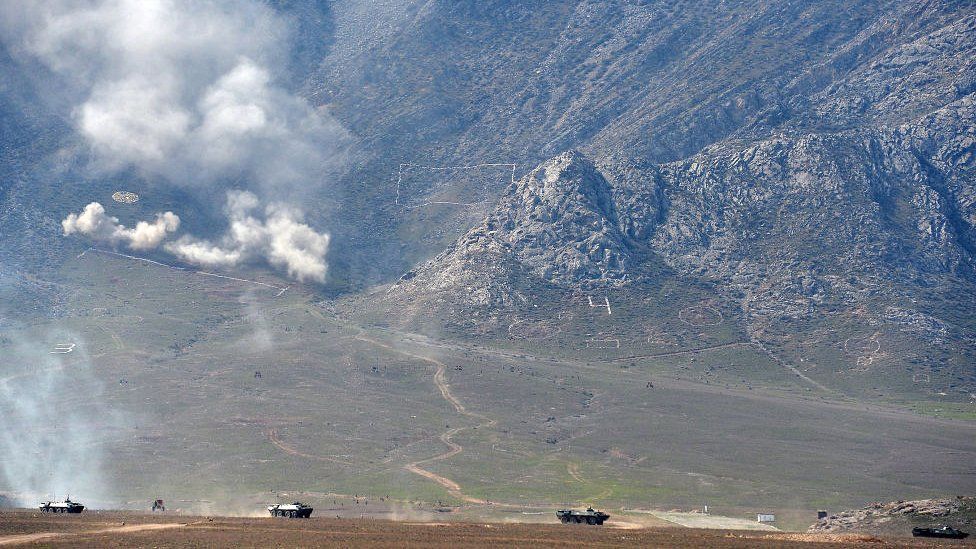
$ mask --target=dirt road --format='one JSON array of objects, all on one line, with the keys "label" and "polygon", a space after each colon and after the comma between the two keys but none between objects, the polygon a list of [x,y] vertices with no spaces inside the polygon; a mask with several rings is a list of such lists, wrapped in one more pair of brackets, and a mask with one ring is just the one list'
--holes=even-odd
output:
[{"label": "dirt road", "polygon": [[[362,329],[355,338],[373,345],[378,346],[399,354],[430,363],[436,367],[432,380],[444,399],[452,405],[459,414],[480,421],[478,428],[490,427],[495,425],[496,421],[481,414],[469,411],[457,397],[452,393],[445,375],[447,365],[438,359],[399,349],[393,345],[368,337]],[[458,483],[448,478],[423,468],[420,465],[448,459],[463,452],[463,446],[453,441],[452,437],[458,433],[472,427],[455,427],[447,430],[439,436],[439,440],[449,447],[448,451],[429,458],[408,463],[403,467],[408,471],[433,481],[442,486],[453,496],[465,502],[477,504],[488,504],[486,500],[465,494]]]},{"label": "dirt road", "polygon": [[16,535],[0,536],[0,545],[15,545],[30,544],[48,541],[60,541],[65,538],[73,538],[81,536],[87,536],[109,534],[126,534],[146,531],[182,528],[187,524],[173,523],[152,523],[150,524],[139,524],[74,532],[42,532]]},{"label": "dirt road", "polygon": [[350,462],[333,457],[316,455],[305,453],[295,449],[282,442],[278,436],[277,431],[273,428],[268,428],[265,433],[271,443],[287,454],[312,460],[332,462],[337,464],[350,465]]},{"label": "dirt road", "polygon": [[[939,543],[902,538],[889,538],[719,530],[703,530],[688,528],[643,528],[629,521],[615,528],[580,525],[465,522],[438,522],[414,523],[369,519],[363,520],[316,517],[300,520],[265,518],[199,518],[159,516],[128,512],[98,512],[73,516],[43,517],[30,510],[0,511],[0,544],[7,546],[35,544],[71,547],[279,547],[560,547],[576,546],[599,547],[659,547],[680,548],[703,547],[728,548],[766,547],[872,547],[938,547]],[[60,528],[68,531],[50,532]]]}]

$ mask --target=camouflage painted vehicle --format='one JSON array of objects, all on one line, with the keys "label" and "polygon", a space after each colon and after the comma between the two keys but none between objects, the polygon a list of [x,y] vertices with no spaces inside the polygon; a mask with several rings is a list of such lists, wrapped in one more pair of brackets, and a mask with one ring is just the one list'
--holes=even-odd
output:
[{"label": "camouflage painted vehicle", "polygon": [[39,506],[40,511],[44,512],[59,513],[70,513],[75,514],[80,513],[86,508],[82,504],[70,500],[70,498],[66,498],[63,502],[53,502],[49,501],[41,504]]},{"label": "camouflage painted vehicle", "polygon": [[957,530],[947,525],[940,526],[942,527],[930,528],[916,527],[911,530],[914,537],[929,537],[955,539],[962,539],[968,536],[968,533]]},{"label": "camouflage painted vehicle", "polygon": [[603,512],[594,510],[591,506],[584,511],[580,511],[563,509],[556,511],[556,515],[562,523],[567,524],[575,523],[580,524],[585,523],[591,525],[601,525],[611,516]]},{"label": "camouflage painted vehicle", "polygon": [[295,502],[291,504],[277,504],[269,506],[267,508],[272,517],[302,518],[309,518],[312,513],[313,508],[299,502]]}]

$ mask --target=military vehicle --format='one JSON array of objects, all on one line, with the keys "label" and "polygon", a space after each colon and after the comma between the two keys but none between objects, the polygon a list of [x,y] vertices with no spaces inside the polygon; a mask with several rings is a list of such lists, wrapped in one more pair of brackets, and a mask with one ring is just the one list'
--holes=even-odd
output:
[{"label": "military vehicle", "polygon": [[947,525],[940,526],[942,527],[932,528],[916,527],[911,530],[914,537],[929,537],[955,539],[962,539],[968,536],[969,534],[953,528]]},{"label": "military vehicle", "polygon": [[277,504],[266,507],[271,515],[272,516],[277,517],[300,518],[309,518],[314,508],[295,501],[293,504]]},{"label": "military vehicle", "polygon": [[585,523],[591,525],[601,525],[611,516],[603,512],[594,510],[591,506],[584,511],[580,511],[563,509],[556,511],[556,515],[562,523],[567,524],[574,523],[578,524]]},{"label": "military vehicle", "polygon": [[151,511],[154,512],[158,511],[162,512],[166,511],[164,500],[160,499],[153,500]]},{"label": "military vehicle", "polygon": [[39,505],[39,509],[43,512],[60,513],[71,513],[75,514],[80,513],[85,509],[84,505],[70,500],[70,498],[66,498],[63,502],[53,502],[49,501]]}]

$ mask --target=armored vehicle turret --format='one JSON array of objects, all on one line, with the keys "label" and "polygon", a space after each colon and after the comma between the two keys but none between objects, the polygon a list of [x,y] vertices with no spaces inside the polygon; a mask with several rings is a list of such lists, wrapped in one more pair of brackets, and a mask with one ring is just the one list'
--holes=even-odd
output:
[{"label": "armored vehicle turret", "polygon": [[49,501],[39,505],[39,509],[43,512],[62,513],[71,513],[75,514],[80,513],[85,509],[84,505],[70,500],[70,498],[66,498],[63,502],[53,502]]},{"label": "armored vehicle turret", "polygon": [[266,507],[271,515],[272,516],[277,517],[300,518],[309,518],[312,513],[313,509],[312,507],[299,502],[295,502],[291,504],[277,504]]},{"label": "armored vehicle turret", "polygon": [[573,523],[580,524],[585,523],[591,525],[601,525],[611,516],[603,512],[594,510],[591,506],[584,511],[571,510],[565,509],[556,511],[556,515],[562,523],[567,524]]}]

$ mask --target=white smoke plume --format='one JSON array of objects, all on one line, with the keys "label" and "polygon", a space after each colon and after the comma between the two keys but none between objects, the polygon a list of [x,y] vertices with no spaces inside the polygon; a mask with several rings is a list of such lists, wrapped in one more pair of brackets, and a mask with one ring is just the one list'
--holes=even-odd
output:
[{"label": "white smoke plume", "polygon": [[[248,213],[232,216],[229,234],[216,243],[185,237],[169,249],[186,261],[207,266],[231,265],[261,257],[300,280],[324,281],[329,237],[310,228],[295,205],[310,190],[321,186],[343,161],[348,134],[331,116],[281,85],[281,68],[287,64],[288,27],[267,3],[259,0],[18,0],[0,5],[0,38],[13,54],[38,62],[55,76],[38,78],[40,95],[55,95],[71,105],[69,115],[88,148],[96,171],[138,170],[146,179],[184,186],[226,188],[227,184],[254,190],[268,205],[261,220]],[[65,234],[81,233],[103,241],[124,242],[136,250],[152,249],[174,228],[175,216],[129,230],[91,205],[81,214],[64,220]],[[289,197],[290,206],[276,197]]]},{"label": "white smoke plume", "polygon": [[113,244],[124,243],[132,250],[142,251],[154,249],[171,233],[175,232],[179,227],[180,219],[177,215],[169,211],[157,215],[153,222],[140,221],[131,229],[120,224],[118,218],[106,214],[104,207],[99,202],[92,202],[79,214],[73,213],[61,222],[65,235],[79,234],[87,236],[95,240]]},{"label": "white smoke plume", "polygon": [[79,133],[87,140],[100,166],[109,171],[133,166],[148,176],[161,176],[176,184],[195,184],[240,179],[257,187],[264,195],[301,190],[321,178],[325,166],[336,159],[344,131],[332,117],[275,83],[274,69],[284,65],[287,28],[271,8],[256,0],[94,0],[82,1],[40,0],[6,3],[0,10],[0,34],[13,50],[31,55],[63,78],[77,101],[71,115]]},{"label": "white smoke plume", "polygon": [[288,275],[300,281],[312,280],[320,282],[324,281],[327,271],[326,255],[329,243],[329,235],[317,232],[303,222],[300,212],[279,203],[272,203],[264,209],[264,220],[253,215],[261,203],[255,194],[244,191],[230,191],[227,196],[226,214],[229,220],[228,232],[217,243],[186,236],[166,245],[165,249],[186,262],[207,267],[230,266],[255,258],[262,258],[272,265],[286,270]]},{"label": "white smoke plume", "polygon": [[[33,338],[12,330],[6,333],[13,341],[0,347],[0,426],[0,487],[14,494],[21,504],[30,504],[70,495],[88,506],[108,507],[113,497],[113,488],[104,474],[106,457],[105,434],[124,425],[121,416],[107,409],[102,403],[103,386],[92,370],[83,341],[78,335],[68,332],[52,332],[45,337]],[[49,352],[57,342],[70,342],[71,352]]]}]

